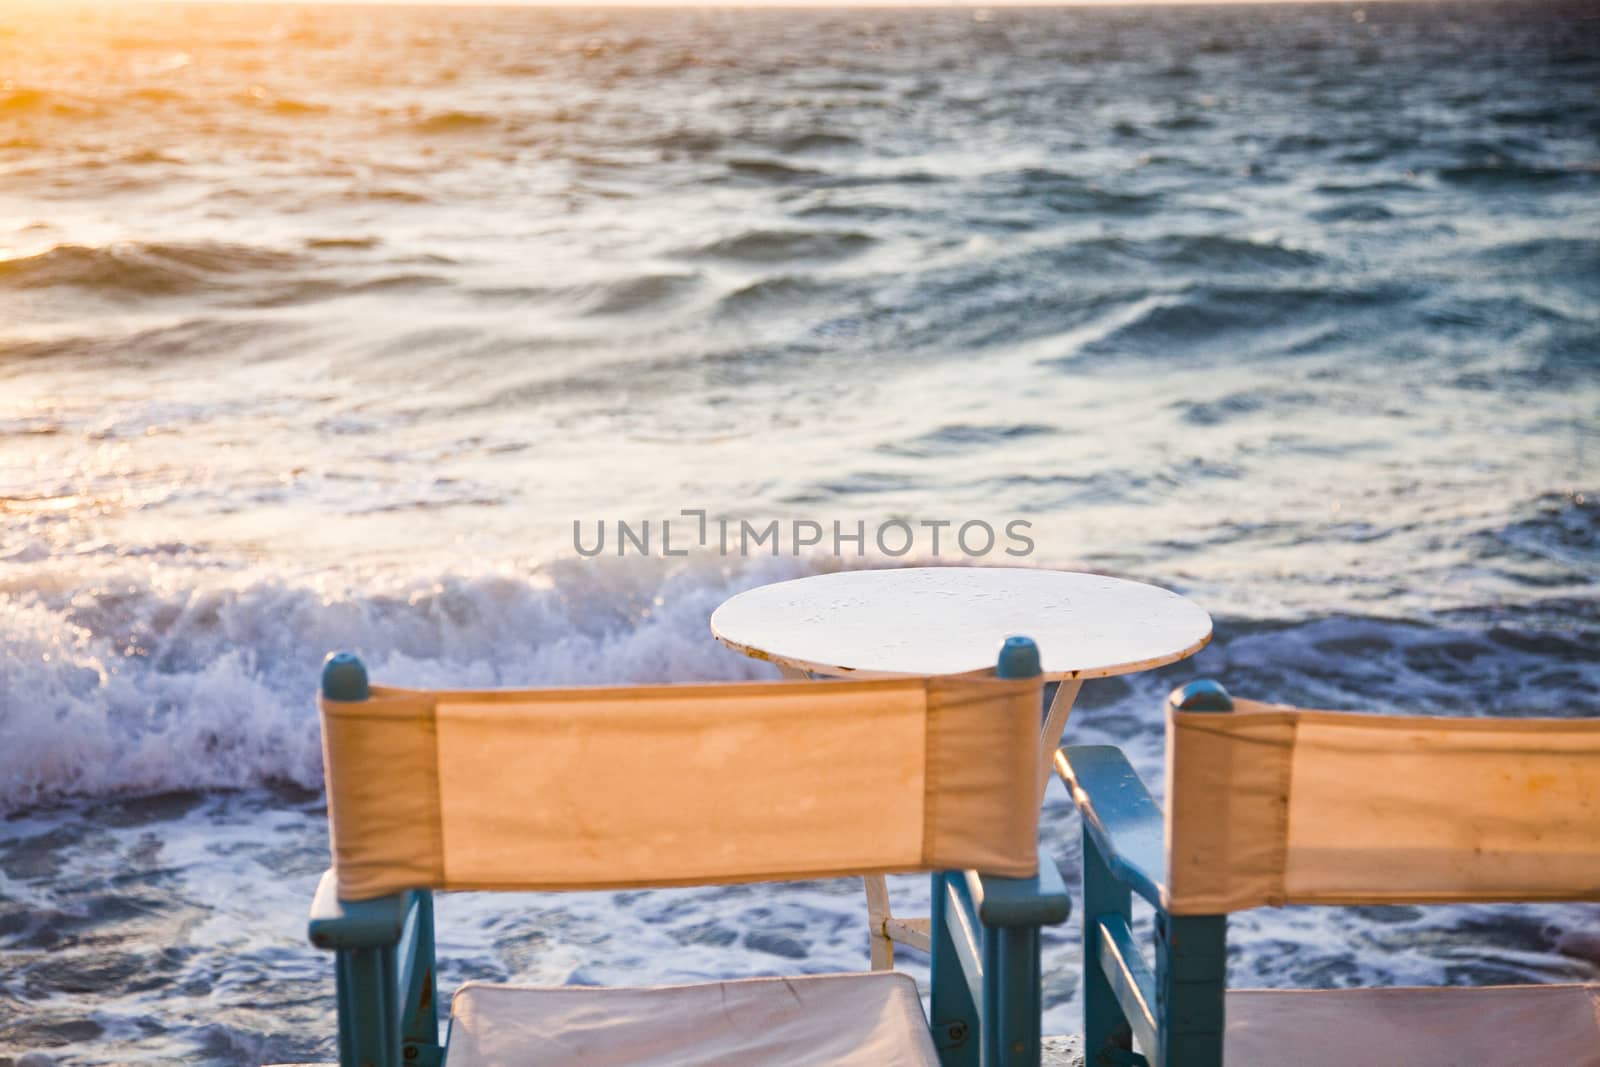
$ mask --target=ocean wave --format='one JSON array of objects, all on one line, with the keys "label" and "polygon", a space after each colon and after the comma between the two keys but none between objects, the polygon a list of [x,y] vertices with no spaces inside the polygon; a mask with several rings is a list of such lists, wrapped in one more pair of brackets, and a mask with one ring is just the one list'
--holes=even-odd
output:
[{"label": "ocean wave", "polygon": [[129,153],[121,157],[117,162],[123,164],[136,166],[157,165],[182,165],[185,161],[182,157],[156,149],[144,148]]},{"label": "ocean wave", "polygon": [[711,131],[696,129],[677,129],[670,132],[651,136],[644,142],[647,146],[659,149],[669,156],[680,154],[692,158],[708,156],[723,147],[726,139],[721,135]]},{"label": "ocean wave", "polygon": [[566,291],[569,296],[575,298],[581,314],[595,316],[623,315],[668,305],[693,292],[701,281],[697,274],[648,274]]},{"label": "ocean wave", "polygon": [[837,133],[818,131],[810,131],[776,138],[771,147],[784,154],[797,154],[829,152],[859,148],[862,142],[855,136]]},{"label": "ocean wave", "polygon": [[[1219,345],[1236,354],[1240,349],[1299,354],[1324,348],[1328,341],[1347,341],[1350,316],[1393,309],[1416,299],[1416,291],[1401,284],[1382,284],[1342,289],[1317,287],[1253,288],[1194,285],[1173,297],[1156,298],[1130,320],[1121,322],[1080,349],[1083,355],[1147,354],[1165,356],[1204,352]],[[1062,365],[1074,363],[1070,356]]]},{"label": "ocean wave", "polygon": [[1541,620],[1537,606],[1523,618],[1510,618],[1501,610],[1462,610],[1430,619],[1398,619],[1349,615],[1281,622],[1267,620],[1219,623],[1204,669],[1225,681],[1236,694],[1277,702],[1341,710],[1470,717],[1591,715],[1600,710],[1600,668],[1586,650],[1600,635],[1600,620]]},{"label": "ocean wave", "polygon": [[1174,407],[1181,411],[1183,420],[1191,425],[1204,426],[1222,425],[1241,417],[1253,416],[1263,412],[1276,415],[1286,414],[1291,411],[1326,406],[1329,399],[1324,395],[1302,390],[1262,388],[1232,393],[1211,401],[1183,400],[1175,402]]},{"label": "ocean wave", "polygon": [[732,176],[777,184],[794,184],[818,182],[826,177],[826,173],[818,169],[772,159],[750,158],[735,158],[727,161],[725,167]]},{"label": "ocean wave", "polygon": [[1154,194],[1124,189],[1109,188],[1092,179],[1050,168],[1031,167],[992,175],[986,181],[988,195],[1018,199],[1032,206],[1060,214],[1094,213],[1114,216],[1144,214],[1158,210],[1161,198]]},{"label": "ocean wave", "polygon": [[262,109],[278,115],[295,117],[302,116],[325,115],[332,110],[330,105],[274,95],[257,85],[246,92],[237,94],[234,98],[235,103],[244,107]]},{"label": "ocean wave", "polygon": [[754,230],[712,242],[693,250],[690,255],[701,258],[718,259],[760,264],[805,260],[839,259],[859,253],[875,242],[873,236],[857,231],[787,230]]},{"label": "ocean wave", "polygon": [[[1573,491],[1541,495],[1527,510],[1532,513],[1501,527],[1479,531],[1468,539],[1478,559],[1507,561],[1510,557],[1542,564],[1554,562],[1564,569],[1581,568],[1591,570],[1600,578],[1600,493]],[[1570,572],[1552,574],[1543,567],[1523,579],[1536,584],[1570,580]]]},{"label": "ocean wave", "polygon": [[1309,217],[1318,222],[1333,223],[1343,222],[1366,223],[1381,223],[1394,219],[1394,212],[1381,203],[1369,201],[1356,201],[1318,210],[1311,212]]},{"label": "ocean wave", "polygon": [[22,553],[0,564],[0,599],[8,608],[0,634],[0,721],[8,743],[0,748],[0,810],[37,805],[69,797],[244,787],[282,781],[313,789],[320,783],[320,741],[314,700],[320,661],[329,650],[352,649],[362,654],[376,677],[392,684],[475,687],[644,683],[770,677],[772,669],[724,649],[708,635],[709,614],[723,599],[746,587],[807,572],[800,561],[762,560],[737,571],[715,566],[556,564],[532,573],[460,575],[337,593],[276,578],[225,580],[183,571],[100,574],[88,581]]},{"label": "ocean wave", "polygon": [[425,204],[433,202],[433,197],[421,191],[394,186],[362,186],[345,190],[340,196],[342,200],[354,202],[373,202],[395,204]]},{"label": "ocean wave", "polygon": [[[0,558],[0,601],[8,607],[0,635],[0,810],[19,810],[78,796],[146,795],[177,790],[235,789],[279,782],[316,790],[322,778],[315,691],[321,659],[331,649],[352,649],[362,654],[376,678],[395,685],[474,687],[654,683],[771,677],[771,668],[726,650],[708,635],[709,613],[729,595],[755,585],[814,572],[813,561],[763,558],[732,567],[720,561],[569,561],[540,568],[333,587],[275,577],[195,571],[190,545],[152,546],[152,567],[82,572],[83,560],[13,551]],[[1586,652],[1600,633],[1600,616],[1559,609],[1518,618],[1462,611],[1433,620],[1348,616],[1291,620],[1219,619],[1217,638],[1201,658],[1138,682],[1110,684],[1099,701],[1132,705],[1177,678],[1212,673],[1243,695],[1325,707],[1438,714],[1574,714],[1600,706],[1600,669]],[[852,477],[851,492],[893,488],[881,474]],[[1122,739],[1143,744],[1160,731],[1153,717]],[[1594,521],[1592,507],[1581,516],[1556,515],[1563,530]]]},{"label": "ocean wave", "polygon": [[27,289],[69,287],[134,296],[167,296],[194,292],[233,283],[236,276],[248,273],[289,271],[305,265],[303,258],[293,253],[258,246],[215,242],[181,243],[131,242],[99,246],[63,244],[33,255],[0,260],[0,288]]},{"label": "ocean wave", "polygon": [[541,305],[582,317],[621,316],[643,311],[668,308],[694,293],[702,283],[701,275],[692,273],[647,273],[576,285],[521,285],[481,287],[468,290],[473,299],[496,305]]},{"label": "ocean wave", "polygon": [[1334,196],[1367,196],[1379,198],[1395,195],[1415,193],[1420,190],[1416,182],[1387,179],[1375,179],[1363,181],[1330,181],[1320,183],[1314,187],[1314,192]]},{"label": "ocean wave", "polygon": [[92,365],[99,363],[137,363],[142,361],[157,365],[176,359],[213,356],[217,351],[227,351],[241,359],[264,354],[299,333],[298,328],[286,322],[242,321],[221,318],[201,317],[130,332],[115,331],[83,335],[73,334],[34,339],[0,337],[0,361],[62,360],[85,361]]},{"label": "ocean wave", "polygon": [[88,105],[80,99],[52,90],[24,87],[14,87],[7,80],[4,93],[0,93],[0,113],[7,113],[18,116],[48,112],[67,114],[82,113],[89,110]]},{"label": "ocean wave", "polygon": [[735,316],[777,311],[822,299],[841,290],[840,286],[808,276],[785,275],[764,279],[739,288],[719,299],[717,309],[720,314]]},{"label": "ocean wave", "polygon": [[1166,235],[1147,239],[1095,238],[1074,242],[1054,251],[1053,256],[1066,266],[1099,272],[1109,269],[1148,269],[1149,265],[1213,272],[1262,272],[1303,270],[1320,266],[1324,261],[1322,256],[1310,250],[1289,247],[1281,243],[1212,233]]},{"label": "ocean wave", "polygon": [[1495,245],[1479,253],[1479,258],[1485,262],[1544,279],[1554,276],[1565,276],[1591,283],[1600,275],[1600,237],[1588,237],[1559,235]]},{"label": "ocean wave", "polygon": [[1179,454],[1146,466],[1117,467],[1086,473],[1068,472],[1057,464],[1036,461],[1031,471],[982,479],[962,488],[987,495],[1003,492],[1005,498],[1015,501],[1020,514],[1046,514],[1108,505],[1130,506],[1148,505],[1177,491],[1192,490],[1211,480],[1233,481],[1243,476],[1240,466],[1219,457]]},{"label": "ocean wave", "polygon": [[367,250],[380,246],[383,242],[382,237],[372,236],[361,236],[359,237],[324,237],[308,238],[305,242],[306,248],[315,249]]},{"label": "ocean wave", "polygon": [[499,126],[502,122],[498,117],[478,112],[453,109],[418,117],[408,123],[408,128],[414,132],[424,134],[450,134],[488,130]]},{"label": "ocean wave", "polygon": [[1007,443],[1051,435],[1060,432],[1054,427],[1038,423],[1012,423],[977,425],[966,423],[955,423],[946,425],[906,441],[889,443],[878,446],[878,451],[886,454],[918,458],[958,454],[974,450],[980,450]]},{"label": "ocean wave", "polygon": [[1574,184],[1600,185],[1600,177],[1588,167],[1522,162],[1508,156],[1493,156],[1478,161],[1437,168],[1436,173],[1440,180],[1451,184],[1493,188],[1497,187],[1570,182]]},{"label": "ocean wave", "polygon": [[441,275],[421,272],[402,272],[365,278],[343,279],[331,277],[305,277],[285,284],[265,287],[237,302],[244,307],[273,308],[313,303],[351,296],[391,294],[452,287],[455,283],[453,279]]}]

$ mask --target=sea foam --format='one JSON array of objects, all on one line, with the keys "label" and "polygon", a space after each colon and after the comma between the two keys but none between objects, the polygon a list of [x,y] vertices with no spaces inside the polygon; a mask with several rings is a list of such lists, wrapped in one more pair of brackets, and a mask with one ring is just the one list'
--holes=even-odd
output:
[{"label": "sea foam", "polygon": [[20,581],[33,591],[13,602],[0,632],[0,716],[7,741],[0,749],[0,811],[69,797],[252,786],[281,781],[313,789],[321,784],[320,737],[314,701],[321,659],[332,649],[354,649],[365,658],[374,677],[395,685],[471,687],[652,683],[772,677],[773,670],[719,646],[708,630],[709,615],[722,600],[747,587],[809,572],[811,564],[791,559],[766,559],[736,568],[710,564],[669,566],[661,561],[557,564],[532,571],[450,575],[424,581],[383,580],[361,590],[261,576],[219,576],[163,568],[106,572],[83,584],[34,572]]}]

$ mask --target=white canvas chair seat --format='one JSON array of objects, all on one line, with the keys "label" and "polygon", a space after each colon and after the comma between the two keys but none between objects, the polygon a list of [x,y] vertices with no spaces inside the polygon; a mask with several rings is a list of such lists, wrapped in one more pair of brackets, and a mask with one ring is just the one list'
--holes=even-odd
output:
[{"label": "white canvas chair seat", "polygon": [[1226,993],[1225,1063],[1230,1067],[1349,1067],[1354,1064],[1393,1064],[1408,1067],[1505,1067],[1518,1064],[1560,1064],[1564,1067],[1600,1067],[1600,983],[1533,986],[1350,989],[1327,991],[1236,990]]},{"label": "white canvas chair seat", "polygon": [[913,978],[894,972],[743,980],[648,988],[545,987],[467,983],[454,996],[446,1067],[757,1067],[936,1067],[939,1063]]}]

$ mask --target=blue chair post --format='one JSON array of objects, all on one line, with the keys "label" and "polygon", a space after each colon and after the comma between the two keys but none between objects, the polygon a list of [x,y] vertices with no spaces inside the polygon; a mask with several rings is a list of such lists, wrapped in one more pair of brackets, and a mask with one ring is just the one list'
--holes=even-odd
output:
[{"label": "blue chair post", "polygon": [[[1226,915],[1172,916],[1159,909],[1156,916],[1155,947],[1157,1001],[1162,1041],[1158,1067],[1222,1067],[1225,1024],[1226,967]],[[1221,685],[1207,678],[1183,686],[1170,697],[1174,709],[1187,712],[1226,713],[1234,711],[1233,701]]]},{"label": "blue chair post", "polygon": [[[1055,866],[1043,857],[1036,877],[1024,879],[997,878],[973,872],[940,872],[932,876],[932,1031],[943,1067],[990,1067],[1038,1065],[1041,1053],[1040,925],[1065,921],[1071,904]],[[1008,638],[998,656],[996,676],[1009,679],[1037,678],[1041,672],[1039,651],[1030,638]]]},{"label": "blue chair post", "polygon": [[936,872],[932,875],[930,1024],[932,1036],[940,1057],[941,1067],[980,1067],[981,1057],[979,1007],[982,995],[977,981],[982,963],[973,953],[976,943],[976,934],[965,921],[964,909],[951,897],[959,892],[954,872]]},{"label": "blue chair post", "polygon": [[[984,986],[984,1063],[1036,1064],[1040,1061],[1041,1021],[1040,927],[1036,924],[996,926],[983,923],[985,976],[996,976]],[[1002,679],[1035,679],[1043,673],[1037,643],[1026,637],[1010,637],[1003,642],[997,661],[996,676]],[[1046,857],[1041,857],[1041,865],[1052,862]]]},{"label": "blue chair post", "polygon": [[[335,951],[340,1067],[436,1067],[444,1059],[438,1032],[432,898],[428,890],[400,893],[366,901],[338,901],[332,877],[326,875],[313,908],[308,932],[313,945]],[[371,695],[366,670],[359,658],[350,653],[336,653],[325,660],[321,690],[326,701],[361,702]]]},{"label": "blue chair post", "polygon": [[1125,1062],[1132,1048],[1132,1031],[1120,1005],[1116,992],[1100,960],[1117,946],[1102,943],[1102,929],[1107,918],[1119,918],[1124,926],[1131,926],[1131,893],[1129,885],[1114,876],[1086,822],[1082,831],[1083,881],[1082,971],[1084,976],[1083,1011],[1087,1067],[1100,1067]]},{"label": "blue chair post", "polygon": [[[1221,1067],[1226,967],[1226,916],[1172,916],[1162,906],[1166,856],[1162,813],[1121,751],[1111,746],[1074,746],[1064,751],[1065,762],[1058,762],[1082,817],[1084,908],[1084,1023],[1088,1066],[1141,1065],[1148,1067]],[[1173,707],[1190,712],[1231,712],[1233,703],[1217,683],[1202,680],[1172,695]],[[1131,899],[1135,893],[1155,907],[1155,967],[1153,972],[1131,933]]]}]

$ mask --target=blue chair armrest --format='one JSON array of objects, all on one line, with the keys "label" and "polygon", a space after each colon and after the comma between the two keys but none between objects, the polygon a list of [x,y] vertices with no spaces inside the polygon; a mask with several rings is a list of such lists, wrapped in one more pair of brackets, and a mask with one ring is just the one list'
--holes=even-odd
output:
[{"label": "blue chair armrest", "polygon": [[1083,819],[1085,829],[1101,853],[1112,874],[1146,900],[1159,907],[1165,879],[1165,854],[1163,814],[1120,749],[1112,746],[1074,746],[1057,752],[1055,763]]},{"label": "blue chair armrest", "polygon": [[308,933],[312,944],[323,949],[355,949],[392,947],[399,944],[406,920],[412,894],[405,892],[363,901],[343,901],[338,898],[334,871],[328,870],[321,877],[310,911]]},{"label": "blue chair armrest", "polygon": [[1054,863],[1048,856],[1040,855],[1038,874],[1029,878],[1009,878],[987,875],[971,870],[965,872],[966,887],[980,922],[989,927],[1014,927],[1052,925],[1063,922],[1069,917],[1071,909],[1070,897]]}]

